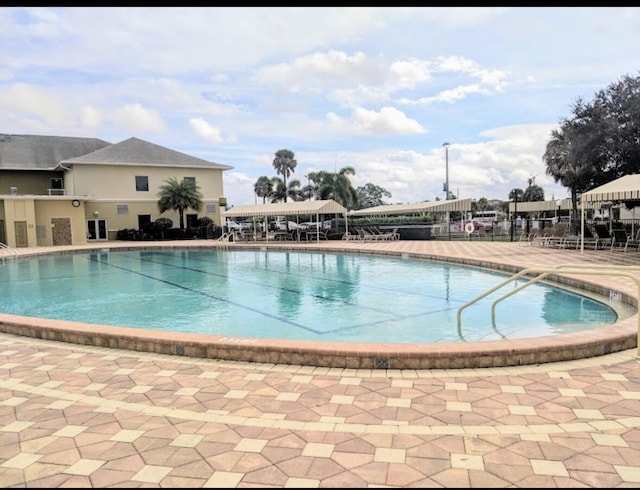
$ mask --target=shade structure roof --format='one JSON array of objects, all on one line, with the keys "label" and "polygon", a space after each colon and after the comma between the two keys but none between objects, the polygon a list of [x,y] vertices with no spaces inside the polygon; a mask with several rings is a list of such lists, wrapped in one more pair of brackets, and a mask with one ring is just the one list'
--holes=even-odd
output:
[{"label": "shade structure roof", "polygon": [[640,200],[640,174],[633,174],[621,177],[608,183],[587,191],[582,194],[582,202],[596,202],[615,201]]},{"label": "shade structure roof", "polygon": [[221,213],[224,217],[243,217],[266,216],[286,216],[316,214],[341,214],[346,216],[348,210],[334,200],[316,200],[314,201],[299,201],[235,206]]},{"label": "shade structure roof", "polygon": [[456,199],[441,201],[436,201],[420,202],[405,204],[395,204],[378,206],[352,211],[348,214],[352,216],[381,215],[397,215],[423,213],[436,212],[471,211],[471,198],[467,199]]}]

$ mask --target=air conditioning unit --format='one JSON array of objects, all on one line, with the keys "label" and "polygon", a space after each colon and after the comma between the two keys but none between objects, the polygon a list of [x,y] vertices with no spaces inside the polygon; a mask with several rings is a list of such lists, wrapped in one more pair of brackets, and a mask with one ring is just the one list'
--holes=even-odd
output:
[{"label": "air conditioning unit", "polygon": [[225,206],[227,205],[227,201],[226,197],[220,197],[219,200],[219,206]]}]

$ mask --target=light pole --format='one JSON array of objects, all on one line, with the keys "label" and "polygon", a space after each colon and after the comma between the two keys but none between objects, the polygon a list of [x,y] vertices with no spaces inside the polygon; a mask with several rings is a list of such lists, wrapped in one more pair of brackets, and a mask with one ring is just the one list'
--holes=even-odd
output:
[{"label": "light pole", "polygon": [[304,176],[307,178],[307,185],[308,199],[310,202],[311,198],[311,194],[310,179],[308,174]]},{"label": "light pole", "polygon": [[[441,145],[445,148],[445,173],[446,171],[445,178],[445,200],[449,200],[449,182],[448,159],[448,148],[450,144],[449,142],[446,142]],[[448,209],[446,212],[446,219],[448,232],[450,232],[450,215]]]},{"label": "light pole", "polygon": [[448,148],[450,145],[449,141],[442,144],[442,145],[445,149],[445,172],[446,170],[445,177],[445,200],[449,200],[449,181],[448,160]]}]

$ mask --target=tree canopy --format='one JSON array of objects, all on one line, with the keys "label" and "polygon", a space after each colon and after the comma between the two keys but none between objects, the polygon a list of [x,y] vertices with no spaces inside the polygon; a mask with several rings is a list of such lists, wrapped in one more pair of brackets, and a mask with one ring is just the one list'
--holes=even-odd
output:
[{"label": "tree canopy", "polygon": [[627,174],[640,173],[640,78],[626,75],[606,88],[597,92],[592,102],[586,102],[580,98],[572,105],[572,115],[562,120],[559,128],[552,131],[550,140],[542,157],[547,166],[545,172],[570,190],[573,209],[577,211],[577,200],[579,194]]},{"label": "tree canopy", "polygon": [[[290,150],[286,149],[282,149],[275,152],[275,157],[273,161],[273,165],[278,175],[282,175],[282,179],[284,184],[284,188],[287,189],[287,179],[295,172],[295,168],[297,165],[297,161],[295,158],[295,154]],[[287,202],[287,193],[284,193],[284,202]]]}]

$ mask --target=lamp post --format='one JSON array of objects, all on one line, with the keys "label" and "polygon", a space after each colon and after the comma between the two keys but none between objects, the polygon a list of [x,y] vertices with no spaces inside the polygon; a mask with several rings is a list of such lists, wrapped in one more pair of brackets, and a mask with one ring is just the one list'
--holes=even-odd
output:
[{"label": "lamp post", "polygon": [[442,145],[445,149],[445,200],[449,200],[449,181],[448,160],[448,148],[450,145],[449,141],[442,144]]},{"label": "lamp post", "polygon": [[[448,160],[448,148],[450,144],[449,142],[446,142],[441,145],[445,148],[445,200],[449,200],[449,181]],[[447,209],[446,214],[447,229],[450,233],[450,215]]]}]

